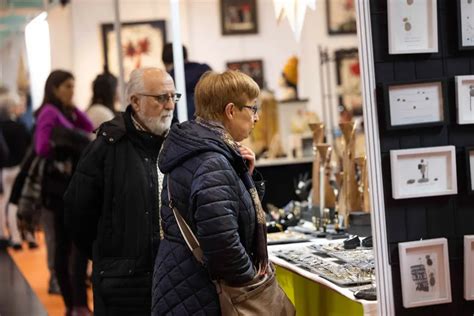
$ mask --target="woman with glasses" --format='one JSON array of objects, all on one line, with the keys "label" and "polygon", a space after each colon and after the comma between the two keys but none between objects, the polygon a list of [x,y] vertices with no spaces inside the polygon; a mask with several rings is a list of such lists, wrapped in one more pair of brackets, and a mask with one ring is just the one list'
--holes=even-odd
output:
[{"label": "woman with glasses", "polygon": [[[159,158],[159,168],[166,175],[163,183],[161,217],[163,238],[154,264],[152,315],[221,315],[219,300],[213,280],[220,280],[230,285],[239,286],[252,281],[255,276],[266,274],[268,261],[264,215],[257,189],[263,189],[263,182],[253,180],[255,157],[253,152],[239,143],[249,136],[259,119],[257,102],[260,92],[258,85],[248,76],[240,72],[230,71],[219,73],[209,71],[202,76],[195,89],[196,119],[172,127],[163,145]],[[203,255],[203,264],[197,261],[188,247],[177,225],[176,218],[169,206],[170,199],[199,242]]]}]

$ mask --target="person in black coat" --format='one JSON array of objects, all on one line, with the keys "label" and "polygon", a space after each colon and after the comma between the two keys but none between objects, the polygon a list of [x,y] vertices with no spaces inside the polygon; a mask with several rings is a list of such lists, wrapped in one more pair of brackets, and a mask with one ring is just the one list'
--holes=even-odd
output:
[{"label": "person in black coat", "polygon": [[[194,94],[196,85],[202,75],[207,71],[211,70],[210,66],[204,63],[200,63],[194,62],[188,60],[188,55],[186,47],[183,45],[182,47],[183,51],[184,67],[184,71],[186,90],[187,114],[188,120],[193,119],[195,113]],[[173,78],[175,78],[174,69],[174,65],[173,48],[172,43],[168,43],[164,45],[162,53],[162,60],[167,70]],[[177,113],[175,108],[175,117],[177,117]]]},{"label": "person in black coat", "polygon": [[[14,182],[20,170],[20,165],[25,156],[31,141],[31,136],[26,127],[18,121],[18,117],[25,111],[25,107],[15,95],[7,91],[3,94],[0,94],[0,129],[2,133],[8,153],[5,160],[1,162],[2,172],[2,180],[4,191],[0,196],[0,218],[7,215],[8,228],[10,240],[9,241],[10,245],[16,250],[22,249],[22,240],[20,232],[17,225],[17,207],[16,203],[12,203],[10,198],[13,193]],[[33,234],[27,231],[26,236],[30,248],[36,248],[37,244]],[[3,239],[2,235],[0,227],[0,239]]]},{"label": "person in black coat", "polygon": [[102,124],[97,133],[97,138],[85,149],[64,198],[66,207],[65,220],[74,241],[79,248],[89,254],[93,261],[93,273],[94,315],[150,315],[151,307],[151,289],[153,262],[159,243],[159,194],[161,183],[157,165],[158,154],[166,133],[172,123],[172,113],[179,96],[176,92],[172,78],[165,71],[155,68],[135,69],[131,74],[126,93],[130,104],[125,111],[112,120]]},{"label": "person in black coat", "polygon": [[[263,181],[255,182],[250,175],[254,173],[255,156],[254,152],[238,143],[248,137],[258,119],[256,102],[260,92],[257,84],[247,75],[234,71],[227,71],[221,74],[210,72],[204,74],[196,87],[195,95],[197,119],[172,126],[159,156],[159,169],[166,175],[163,183],[161,216],[163,236],[155,262],[153,282],[153,300],[152,315],[220,315],[220,306],[213,280],[222,280],[228,284],[238,286],[253,280],[256,275],[265,273],[268,261],[264,215],[257,189],[262,187]],[[191,228],[198,240],[204,256],[204,267],[194,258],[178,228],[173,212],[168,205],[170,198],[168,188],[174,205]]]}]

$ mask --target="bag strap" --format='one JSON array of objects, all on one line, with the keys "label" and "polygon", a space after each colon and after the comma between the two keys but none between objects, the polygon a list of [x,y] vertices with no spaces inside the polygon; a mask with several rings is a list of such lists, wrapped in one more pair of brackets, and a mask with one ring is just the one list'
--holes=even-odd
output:
[{"label": "bag strap", "polygon": [[197,261],[203,265],[203,253],[201,248],[199,242],[190,228],[178,210],[174,205],[172,201],[170,190],[170,186],[169,173],[167,176],[167,190],[169,202],[169,206],[172,210],[180,231],[187,245],[193,254]]}]

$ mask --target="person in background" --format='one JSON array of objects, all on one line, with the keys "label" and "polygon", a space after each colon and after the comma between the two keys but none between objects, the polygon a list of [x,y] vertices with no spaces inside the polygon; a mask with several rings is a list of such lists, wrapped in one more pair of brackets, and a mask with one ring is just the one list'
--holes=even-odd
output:
[{"label": "person in background", "polygon": [[[37,117],[34,138],[35,153],[46,160],[42,181],[42,188],[43,214],[48,218],[44,221],[46,235],[54,231],[54,268],[64,302],[66,306],[66,315],[72,315],[85,316],[90,314],[87,304],[87,295],[85,282],[86,276],[87,258],[76,249],[72,248],[72,242],[64,224],[64,213],[63,196],[82,149],[89,141],[93,127],[92,123],[83,112],[78,109],[73,103],[74,85],[74,78],[71,73],[61,70],[52,71],[46,80],[43,103],[36,113]],[[52,249],[50,240],[48,250]],[[47,242],[50,237],[46,236]],[[71,273],[68,271],[71,266]]]},{"label": "person in background", "polygon": [[[248,137],[259,119],[257,101],[260,91],[259,87],[252,78],[238,71],[227,71],[220,73],[209,71],[202,76],[196,87],[195,95],[197,119],[172,126],[160,153],[159,166],[164,175],[161,214],[163,237],[155,263],[153,281],[153,300],[152,315],[220,315],[219,299],[212,280],[220,279],[230,285],[239,286],[251,281],[257,276],[265,273],[268,262],[265,217],[258,193],[264,188],[263,180],[250,177],[254,174],[255,156],[251,150],[239,143]],[[203,253],[204,267],[194,258],[178,228],[175,217],[169,206],[170,194],[174,205],[191,228],[198,240]]]},{"label": "person in background", "polygon": [[[184,45],[182,46],[183,50],[184,68],[186,90],[187,108],[188,120],[193,119],[195,111],[194,99],[194,95],[195,87],[201,76],[207,71],[211,70],[210,66],[204,63],[192,62],[188,60],[188,56],[186,47]],[[162,56],[162,60],[168,73],[175,79],[174,71],[174,67],[173,48],[172,43],[168,43],[163,47]],[[177,112],[175,108],[175,117],[177,117]]]},{"label": "person in background", "polygon": [[[8,148],[9,155],[7,160],[3,163],[2,176],[2,180],[4,191],[0,198],[0,216],[7,215],[8,221],[8,230],[10,234],[10,245],[16,250],[22,249],[22,240],[17,223],[17,205],[9,202],[10,197],[14,181],[20,170],[20,165],[26,153],[31,141],[31,136],[26,127],[22,123],[18,122],[18,117],[22,115],[25,111],[25,104],[20,102],[20,98],[9,92],[0,95],[0,128]],[[25,238],[27,239],[29,248],[38,248],[34,235],[27,232]]]},{"label": "person in background", "polygon": [[101,124],[114,118],[116,113],[115,108],[115,102],[117,99],[117,78],[106,70],[103,74],[98,75],[93,82],[92,87],[93,93],[91,105],[86,112],[93,124],[94,130],[98,129]]},{"label": "person in background", "polygon": [[93,260],[93,269],[94,315],[150,315],[151,307],[151,289],[153,262],[160,241],[159,224],[160,193],[162,185],[157,165],[158,153],[172,122],[175,105],[181,95],[175,92],[174,82],[170,75],[163,70],[156,68],[143,68],[132,71],[126,90],[126,94],[129,104],[125,112],[119,114],[112,120],[101,125],[97,133],[97,137],[86,149],[64,197],[66,208],[66,224],[77,246],[86,252]]}]

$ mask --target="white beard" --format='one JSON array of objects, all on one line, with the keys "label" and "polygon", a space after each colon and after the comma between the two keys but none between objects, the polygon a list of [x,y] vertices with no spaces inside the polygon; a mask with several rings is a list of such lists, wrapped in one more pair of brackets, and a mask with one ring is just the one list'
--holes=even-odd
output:
[{"label": "white beard", "polygon": [[144,117],[140,114],[138,114],[138,116],[143,125],[150,130],[153,134],[161,136],[162,135],[170,128],[172,120],[173,112],[171,111],[165,111],[158,117]]}]

